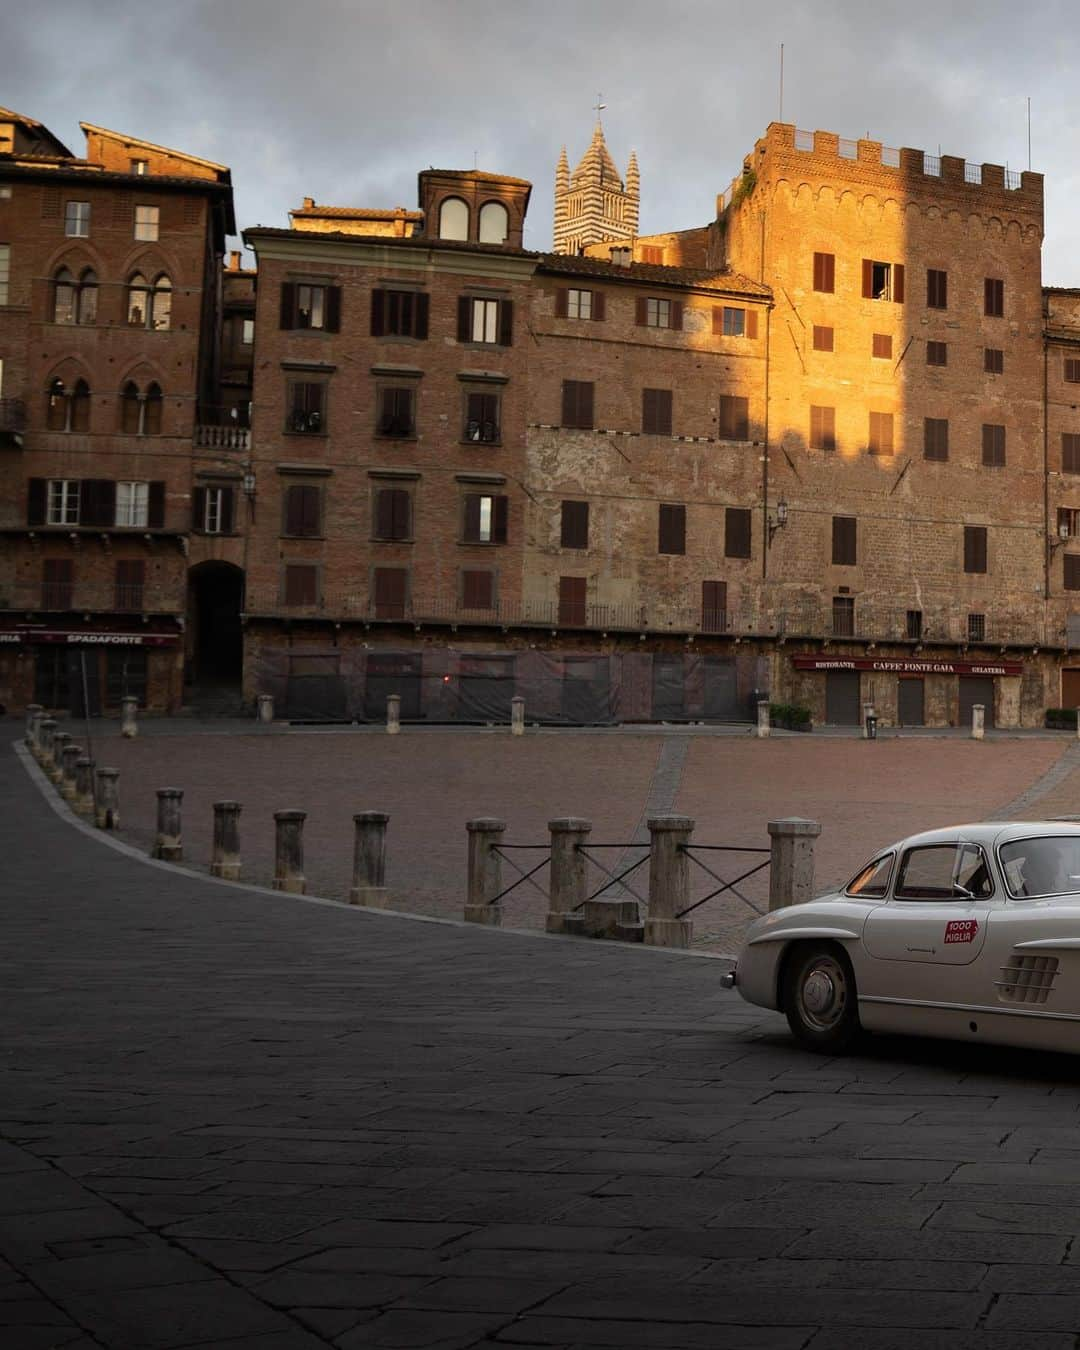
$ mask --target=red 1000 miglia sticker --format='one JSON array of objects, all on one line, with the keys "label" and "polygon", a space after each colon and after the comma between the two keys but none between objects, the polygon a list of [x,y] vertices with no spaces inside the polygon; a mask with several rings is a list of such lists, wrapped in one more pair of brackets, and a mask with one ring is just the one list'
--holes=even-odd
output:
[{"label": "red 1000 miglia sticker", "polygon": [[974,940],[978,931],[978,921],[973,919],[947,921],[944,938],[945,944],[956,943],[968,943]]}]

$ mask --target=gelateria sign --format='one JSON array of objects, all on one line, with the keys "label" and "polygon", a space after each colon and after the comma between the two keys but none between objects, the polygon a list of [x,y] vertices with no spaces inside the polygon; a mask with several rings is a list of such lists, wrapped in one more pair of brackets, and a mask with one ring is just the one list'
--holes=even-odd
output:
[{"label": "gelateria sign", "polygon": [[912,675],[949,675],[990,677],[1021,676],[1023,668],[1021,662],[974,662],[931,659],[927,660],[900,658],[837,658],[793,655],[791,659],[795,669],[818,671],[863,671]]}]

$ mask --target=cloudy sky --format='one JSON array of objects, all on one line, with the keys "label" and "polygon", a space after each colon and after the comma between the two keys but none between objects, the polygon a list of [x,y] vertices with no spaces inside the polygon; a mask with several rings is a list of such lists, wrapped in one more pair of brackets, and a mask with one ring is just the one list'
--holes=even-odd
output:
[{"label": "cloudy sky", "polygon": [[723,0],[172,0],[37,0],[6,15],[0,47],[0,103],[42,120],[75,151],[83,144],[77,122],[87,120],[231,165],[240,224],[287,225],[287,211],[307,194],[323,204],[414,207],[417,170],[430,166],[486,169],[528,178],[535,184],[525,245],[550,248],[553,168],[563,142],[574,164],[588,144],[599,90],[608,145],[621,169],[634,148],[642,170],[642,232],[686,227],[706,221],[745,153],[779,111],[779,46],[785,45],[784,119],[798,125],[1025,168],[1028,161],[1027,98],[1032,106],[1032,167],[1047,175],[1044,282],[1080,286],[1080,36],[1075,0],[981,0],[824,0],[742,3]]}]

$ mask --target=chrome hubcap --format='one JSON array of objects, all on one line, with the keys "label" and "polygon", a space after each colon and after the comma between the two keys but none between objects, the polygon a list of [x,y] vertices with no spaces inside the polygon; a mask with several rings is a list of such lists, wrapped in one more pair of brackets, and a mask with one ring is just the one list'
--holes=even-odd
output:
[{"label": "chrome hubcap", "polygon": [[800,1012],[804,1021],[809,1027],[823,1031],[833,1028],[843,1018],[847,994],[845,974],[839,963],[827,958],[820,958],[805,972],[799,991]]},{"label": "chrome hubcap", "polygon": [[807,1010],[819,1016],[826,1011],[835,1000],[836,995],[832,981],[826,971],[816,970],[809,975],[804,987],[804,1002]]}]

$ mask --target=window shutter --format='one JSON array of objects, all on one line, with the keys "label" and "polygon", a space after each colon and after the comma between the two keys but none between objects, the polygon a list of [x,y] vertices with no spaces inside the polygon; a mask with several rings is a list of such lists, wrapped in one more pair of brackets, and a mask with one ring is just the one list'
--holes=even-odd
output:
[{"label": "window shutter", "polygon": [[409,539],[411,532],[411,500],[410,493],[405,489],[393,489],[391,493],[392,499],[391,520],[393,537],[397,539]]},{"label": "window shutter", "polygon": [[462,593],[463,607],[467,609],[493,609],[494,593],[494,574],[487,571],[465,570],[462,574]]},{"label": "window shutter", "polygon": [[895,303],[903,303],[905,298],[905,268],[903,264],[894,263],[892,267],[892,298]]},{"label": "window shutter", "polygon": [[656,428],[656,390],[646,388],[642,392],[642,431],[647,434],[654,433]]},{"label": "window shutter", "polygon": [[219,529],[222,534],[232,534],[234,526],[234,507],[235,489],[231,486],[226,486],[221,489],[221,507]]},{"label": "window shutter", "polygon": [[659,529],[658,552],[665,554],[685,554],[685,506],[661,504],[659,510]]},{"label": "window shutter", "polygon": [[656,410],[658,433],[664,435],[672,435],[672,420],[673,394],[671,390],[658,390],[656,394]]},{"label": "window shutter", "polygon": [[758,312],[754,309],[747,309],[746,314],[746,337],[751,340],[756,340],[758,337]]},{"label": "window shutter", "polygon": [[341,286],[330,286],[326,288],[324,330],[330,332],[338,332],[340,328],[341,304]]},{"label": "window shutter", "polygon": [[707,631],[716,632],[724,632],[727,627],[726,609],[727,605],[727,583],[723,581],[705,580],[702,584],[702,628]]},{"label": "window shutter", "polygon": [[294,327],[295,317],[295,285],[291,283],[283,283],[281,289],[280,325],[281,329],[288,329]]},{"label": "window shutter", "polygon": [[165,482],[160,480],[156,480],[149,483],[148,500],[148,528],[164,528],[165,514]]},{"label": "window shutter", "polygon": [[683,312],[684,306],[682,301],[672,301],[670,307],[670,326],[672,330],[681,331],[683,326]]},{"label": "window shutter", "polygon": [[834,516],[832,520],[832,561],[834,565],[856,565],[856,518]]},{"label": "window shutter", "polygon": [[393,489],[381,489],[376,492],[375,499],[375,536],[384,540],[393,538],[394,514],[392,497]]},{"label": "window shutter", "polygon": [[862,259],[862,298],[873,298],[873,260]]},{"label": "window shutter", "polygon": [[509,346],[513,344],[513,300],[501,300],[499,304],[499,343],[503,346]]},{"label": "window shutter", "polygon": [[1063,588],[1072,591],[1080,590],[1080,555],[1065,554],[1063,560]]},{"label": "window shutter", "polygon": [[40,478],[32,478],[28,481],[27,502],[27,526],[43,525],[45,521],[46,512],[47,480]]},{"label": "window shutter", "polygon": [[464,511],[464,537],[466,542],[478,542],[480,537],[480,519],[481,515],[480,504],[481,500],[479,494],[467,494],[465,498]]},{"label": "window shutter", "polygon": [[80,523],[89,526],[110,527],[116,524],[116,484],[111,480],[101,480],[87,479],[80,483]]},{"label": "window shutter", "polygon": [[288,564],[285,568],[285,601],[286,605],[309,606],[316,604],[318,592],[317,581],[317,567],[309,564]]},{"label": "window shutter", "polygon": [[561,425],[565,427],[571,427],[576,425],[577,396],[576,398],[577,382],[565,380],[562,387],[562,408]]},{"label": "window shutter", "polygon": [[302,519],[302,505],[299,495],[300,490],[295,484],[286,488],[285,493],[284,533],[288,535],[297,535],[301,533]]},{"label": "window shutter", "polygon": [[646,297],[640,296],[636,298],[635,307],[635,322],[637,326],[645,326],[647,323],[647,301]]},{"label": "window shutter", "polygon": [[987,569],[986,562],[987,553],[986,546],[986,527],[964,526],[964,571],[970,573],[985,573]]},{"label": "window shutter", "polygon": [[751,512],[744,508],[727,508],[725,512],[725,556],[737,558],[749,558],[751,554]]},{"label": "window shutter", "polygon": [[714,305],[712,308],[712,334],[715,336],[723,336],[723,307]]},{"label": "window shutter", "polygon": [[584,549],[588,547],[588,530],[589,502],[563,501],[561,505],[561,547],[566,548]]},{"label": "window shutter", "polygon": [[316,536],[320,533],[321,521],[321,488],[314,486],[305,486],[301,489],[302,517],[303,533],[307,536]]},{"label": "window shutter", "polygon": [[605,293],[601,291],[592,291],[592,307],[591,309],[593,321],[605,321]]},{"label": "window shutter", "polygon": [[591,429],[594,425],[594,385],[591,381],[578,384],[578,403],[579,425],[584,428]]},{"label": "window shutter", "polygon": [[585,625],[587,614],[587,579],[583,577],[559,577],[559,623],[565,625]]},{"label": "window shutter", "polygon": [[384,335],[385,329],[386,291],[380,288],[373,288],[371,295],[371,306],[370,329],[371,336],[380,337]]},{"label": "window shutter", "polygon": [[207,488],[197,485],[192,491],[192,528],[196,531],[204,531],[206,519],[206,500]]},{"label": "window shutter", "polygon": [[418,339],[424,340],[428,339],[429,323],[429,295],[425,291],[415,295],[415,309],[414,336]]},{"label": "window shutter", "polygon": [[472,302],[469,296],[460,296],[458,300],[457,333],[457,341],[464,343],[471,339],[471,322]]},{"label": "window shutter", "polygon": [[497,544],[506,544],[508,535],[508,497],[503,495],[493,497],[493,510],[492,541]]},{"label": "window shutter", "polygon": [[407,583],[407,571],[402,568],[374,568],[374,581],[376,617],[391,619],[404,617]]},{"label": "window shutter", "polygon": [[568,289],[561,287],[556,289],[555,296],[555,317],[564,318],[568,317]]}]

